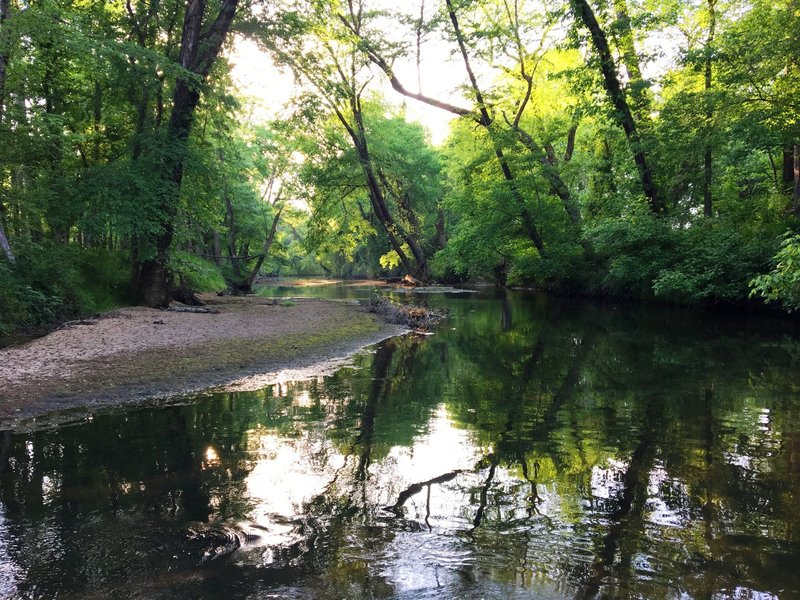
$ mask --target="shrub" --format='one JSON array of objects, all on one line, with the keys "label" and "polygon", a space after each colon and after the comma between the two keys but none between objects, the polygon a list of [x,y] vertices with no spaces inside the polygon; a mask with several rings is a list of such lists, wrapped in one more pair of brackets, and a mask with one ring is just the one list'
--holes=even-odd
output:
[{"label": "shrub", "polygon": [[179,279],[183,280],[188,288],[196,292],[214,292],[223,291],[228,288],[225,280],[217,265],[210,261],[203,259],[184,251],[177,251],[172,254],[170,266]]},{"label": "shrub", "polygon": [[750,296],[761,296],[768,302],[780,301],[785,308],[791,312],[800,308],[800,235],[787,233],[774,259],[775,265],[771,272],[754,277],[750,282]]}]

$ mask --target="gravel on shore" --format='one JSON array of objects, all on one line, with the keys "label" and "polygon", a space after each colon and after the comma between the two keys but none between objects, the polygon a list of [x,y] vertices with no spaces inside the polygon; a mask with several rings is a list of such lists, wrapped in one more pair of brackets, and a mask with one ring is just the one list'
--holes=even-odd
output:
[{"label": "gravel on shore", "polygon": [[366,346],[405,331],[402,327],[385,323],[378,317],[349,302],[302,299],[278,303],[258,296],[220,297],[210,295],[202,298],[213,312],[205,313],[176,312],[137,307],[120,309],[97,318],[74,323],[21,346],[0,349],[0,429],[17,428],[22,423],[55,411],[94,408],[179,395],[219,386],[230,386],[243,379],[266,382],[288,368],[297,376],[326,370]]}]

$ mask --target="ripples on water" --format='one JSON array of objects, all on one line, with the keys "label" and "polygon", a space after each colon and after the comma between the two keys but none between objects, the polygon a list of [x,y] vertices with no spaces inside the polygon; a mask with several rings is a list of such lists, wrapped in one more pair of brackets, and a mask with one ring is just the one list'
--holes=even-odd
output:
[{"label": "ripples on water", "polygon": [[[673,310],[608,307],[528,296],[495,297],[483,294],[425,294],[425,302],[449,308],[451,317],[432,338],[391,340],[330,377],[274,385],[257,391],[200,395],[179,405],[106,412],[87,422],[46,430],[0,434],[0,598],[588,598],[593,597],[762,599],[800,597],[798,522],[800,515],[800,343],[777,322],[735,320]],[[326,288],[326,295],[355,297],[370,290]]]}]

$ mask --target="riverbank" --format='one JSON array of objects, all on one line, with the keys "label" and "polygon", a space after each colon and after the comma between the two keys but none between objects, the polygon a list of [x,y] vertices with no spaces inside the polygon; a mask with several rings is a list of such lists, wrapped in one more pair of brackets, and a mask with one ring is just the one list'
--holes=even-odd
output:
[{"label": "riverbank", "polygon": [[212,313],[175,312],[136,307],[120,309],[98,318],[71,324],[24,345],[0,350],[0,429],[12,427],[22,421],[57,411],[82,407],[94,408],[181,394],[217,386],[242,385],[264,384],[285,369],[319,371],[330,363],[388,337],[404,332],[403,328],[386,323],[353,303],[307,299],[278,303],[258,296],[222,297],[209,295],[202,298]]}]

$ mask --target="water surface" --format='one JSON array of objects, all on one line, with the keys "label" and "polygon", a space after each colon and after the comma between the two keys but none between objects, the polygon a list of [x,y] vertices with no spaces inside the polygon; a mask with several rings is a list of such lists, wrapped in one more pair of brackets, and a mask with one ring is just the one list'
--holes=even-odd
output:
[{"label": "water surface", "polygon": [[[21,598],[594,598],[800,598],[800,341],[784,322],[666,309],[599,305],[579,301],[483,291],[473,294],[424,294],[423,301],[450,309],[450,317],[433,336],[390,339],[331,377],[286,383],[247,393],[206,393],[166,406],[109,411],[82,422],[45,430],[0,433],[0,597]],[[328,285],[323,289],[267,290],[267,295],[364,297],[371,289]]]}]

